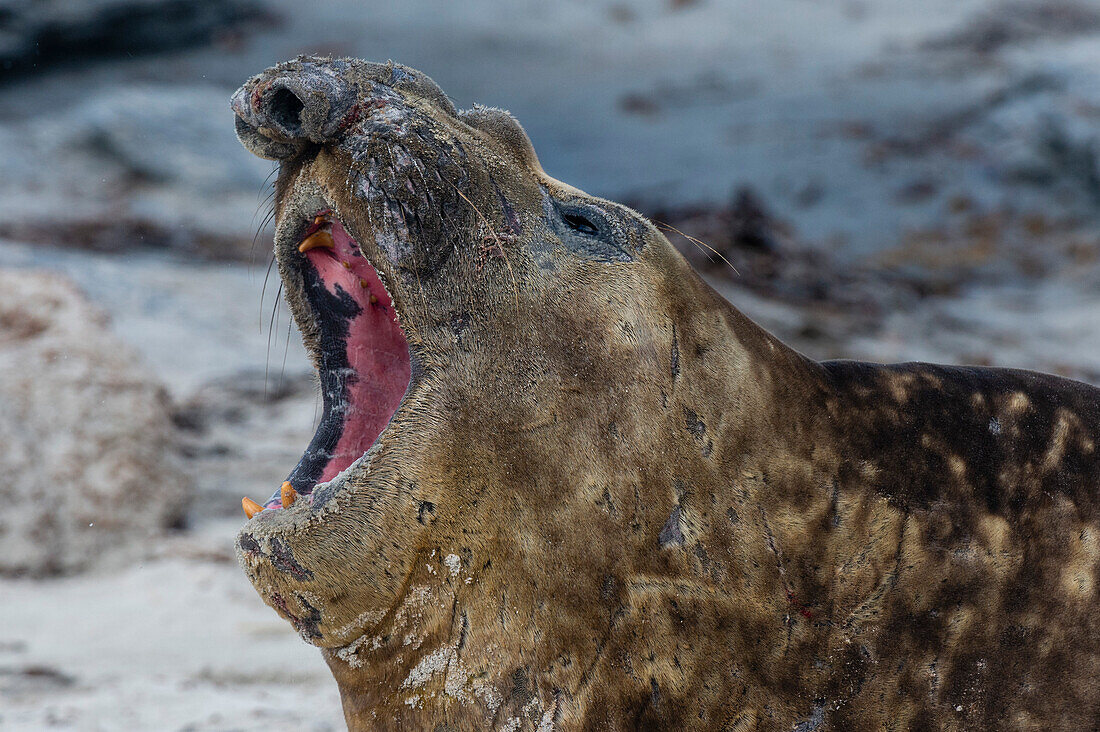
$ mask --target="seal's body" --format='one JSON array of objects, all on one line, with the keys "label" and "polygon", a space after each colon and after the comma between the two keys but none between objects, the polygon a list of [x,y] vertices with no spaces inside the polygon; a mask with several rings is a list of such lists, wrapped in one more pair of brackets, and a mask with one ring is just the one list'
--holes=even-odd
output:
[{"label": "seal's body", "polygon": [[1065,379],[1018,370],[809,361],[754,325],[700,280],[660,233],[637,213],[564,185],[544,174],[520,126],[505,112],[483,108],[459,113],[429,78],[399,65],[310,58],[282,64],[249,81],[234,98],[240,138],[253,152],[279,160],[276,253],[290,305],[318,369],[327,408],[317,435],[281,492],[251,519],[238,537],[239,559],[263,598],[326,654],[352,729],[1007,729],[1092,728],[1100,724],[1100,622],[1096,619],[1100,541],[1098,506],[1100,390]]}]

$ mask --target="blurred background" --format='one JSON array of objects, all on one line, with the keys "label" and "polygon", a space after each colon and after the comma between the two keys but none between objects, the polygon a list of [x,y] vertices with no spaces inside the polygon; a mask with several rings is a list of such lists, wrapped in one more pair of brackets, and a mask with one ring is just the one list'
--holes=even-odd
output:
[{"label": "blurred background", "polygon": [[[242,494],[262,500],[279,484],[309,440],[319,405],[306,358],[267,272],[272,232],[264,225],[272,165],[249,156],[236,142],[227,97],[251,74],[303,52],[397,60],[430,74],[462,108],[476,102],[508,108],[524,123],[548,172],[591,193],[627,202],[669,228],[672,241],[733,304],[810,356],[1018,366],[1049,371],[1100,384],[1100,7],[1096,0],[570,0],[381,3],[349,0],[0,0],[0,475],[0,729],[317,730],[342,728],[337,692],[320,657],[259,601],[232,556]],[[710,255],[676,230],[704,241],[723,255]]]}]

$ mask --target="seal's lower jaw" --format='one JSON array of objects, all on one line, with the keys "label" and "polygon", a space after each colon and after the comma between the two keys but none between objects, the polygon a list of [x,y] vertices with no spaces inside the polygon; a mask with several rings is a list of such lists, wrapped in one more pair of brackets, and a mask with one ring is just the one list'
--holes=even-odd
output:
[{"label": "seal's lower jaw", "polygon": [[386,477],[396,465],[392,455],[407,447],[401,436],[402,405],[416,395],[409,344],[400,322],[400,293],[394,297],[384,284],[393,276],[385,259],[373,263],[364,253],[374,249],[360,246],[351,232],[370,237],[349,226],[318,185],[304,177],[283,196],[274,249],[292,313],[317,369],[323,400],[323,414],[313,439],[279,491],[262,506],[246,499],[244,506],[250,520],[241,528],[236,543],[238,560],[264,601],[292,623],[304,640],[322,647],[340,647],[354,640],[380,619],[398,591],[399,575],[380,565],[377,524],[394,492]]},{"label": "seal's lower jaw", "polygon": [[[325,200],[313,195],[300,198],[296,210],[286,215],[277,239],[280,267],[300,328],[317,367],[323,402],[323,414],[313,439],[283,485],[262,507],[264,512],[285,509],[302,496],[312,503],[319,483],[332,490],[338,486],[328,484],[358,461],[380,439],[410,386],[411,362],[408,343],[391,295],[379,274]],[[257,512],[255,503],[249,517]]]}]

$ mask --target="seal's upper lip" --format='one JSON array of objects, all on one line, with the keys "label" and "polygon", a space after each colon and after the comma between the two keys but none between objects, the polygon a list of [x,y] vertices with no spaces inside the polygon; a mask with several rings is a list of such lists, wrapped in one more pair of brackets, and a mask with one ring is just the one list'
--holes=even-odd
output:
[{"label": "seal's upper lip", "polygon": [[287,508],[302,496],[312,501],[315,486],[331,481],[359,460],[381,437],[411,384],[411,360],[407,341],[394,300],[377,269],[326,200],[315,196],[291,196],[299,203],[281,217],[276,242],[281,272],[292,301],[292,311],[302,332],[309,334],[305,342],[316,364],[324,409],[314,437],[285,482],[263,506],[245,498],[243,504],[249,518],[265,509]]}]

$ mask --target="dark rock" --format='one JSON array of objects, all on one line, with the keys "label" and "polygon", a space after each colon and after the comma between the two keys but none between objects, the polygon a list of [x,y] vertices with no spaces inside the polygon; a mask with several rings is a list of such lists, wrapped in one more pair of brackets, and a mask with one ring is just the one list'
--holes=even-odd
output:
[{"label": "dark rock", "polygon": [[0,80],[10,79],[22,73],[91,58],[103,58],[152,53],[208,44],[220,36],[237,31],[245,22],[262,18],[261,5],[249,0],[0,0]]},{"label": "dark rock", "polygon": [[928,41],[924,46],[931,50],[954,50],[980,54],[991,54],[1010,46],[1037,41],[1068,38],[1100,30],[1100,11],[1093,4],[1069,0],[1017,0],[994,5],[973,16],[963,27]]},{"label": "dark rock", "polygon": [[741,187],[734,195],[731,208],[730,239],[733,246],[751,249],[770,251],[777,248],[777,240],[773,218],[765,208],[763,202],[751,188]]},{"label": "dark rock", "polygon": [[66,573],[147,556],[165,529],[177,522],[190,495],[188,479],[174,455],[167,396],[138,360],[109,330],[106,316],[91,305],[70,282],[56,275],[17,270],[0,270],[0,445],[0,470],[6,479],[0,487],[0,574],[40,575]]}]

